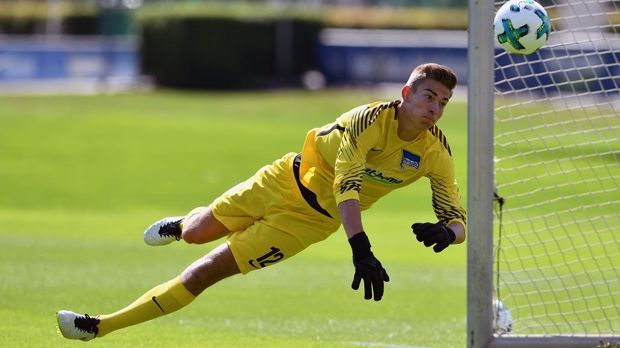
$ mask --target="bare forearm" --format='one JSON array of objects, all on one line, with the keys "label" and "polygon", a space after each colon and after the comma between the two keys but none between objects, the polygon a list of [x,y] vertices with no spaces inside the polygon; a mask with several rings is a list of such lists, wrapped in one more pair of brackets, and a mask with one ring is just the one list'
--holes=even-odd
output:
[{"label": "bare forearm", "polygon": [[453,244],[459,244],[466,240],[466,236],[465,227],[460,222],[454,221],[447,225],[455,234],[456,238]]},{"label": "bare forearm", "polygon": [[341,202],[338,206],[339,211],[344,229],[346,233],[348,238],[350,238],[354,235],[358,233],[363,231],[361,216],[361,211],[359,201],[352,199]]},{"label": "bare forearm", "polygon": [[389,282],[389,277],[386,271],[371,250],[371,245],[366,234],[363,229],[361,218],[361,211],[359,201],[353,199],[341,202],[338,207],[343,226],[353,253],[353,262],[355,269],[354,277],[351,286],[353,290],[358,290],[362,281],[364,282],[364,298],[369,301],[372,297],[376,301],[381,300],[384,292],[384,282]]}]

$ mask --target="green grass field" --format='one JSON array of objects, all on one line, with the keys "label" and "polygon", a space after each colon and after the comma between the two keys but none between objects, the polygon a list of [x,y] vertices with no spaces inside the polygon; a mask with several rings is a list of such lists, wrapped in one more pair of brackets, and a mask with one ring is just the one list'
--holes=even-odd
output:
[{"label": "green grass field", "polygon": [[[192,246],[180,243],[162,248],[147,247],[142,241],[142,233],[149,224],[163,216],[184,214],[196,206],[204,205],[231,186],[253,174],[261,166],[288,152],[300,150],[307,129],[329,122],[348,109],[380,98],[363,91],[336,91],[313,93],[291,91],[255,93],[192,93],[160,92],[152,94],[80,97],[0,97],[0,323],[0,347],[58,347],[81,346],[85,343],[64,340],[55,330],[55,311],[68,309],[93,315],[112,312],[130,303],[148,289],[175,276],[197,258],[208,252],[215,244]],[[363,294],[349,289],[353,272],[349,247],[342,231],[282,264],[244,276],[230,278],[208,290],[191,305],[167,317],[122,330],[87,345],[97,347],[461,347],[465,345],[466,245],[451,247],[438,256],[415,241],[408,226],[415,221],[433,221],[428,180],[424,180],[383,199],[365,214],[364,222],[375,252],[392,277],[381,303],[363,301]],[[466,199],[466,105],[452,102],[440,123],[452,146],[464,203]]]}]

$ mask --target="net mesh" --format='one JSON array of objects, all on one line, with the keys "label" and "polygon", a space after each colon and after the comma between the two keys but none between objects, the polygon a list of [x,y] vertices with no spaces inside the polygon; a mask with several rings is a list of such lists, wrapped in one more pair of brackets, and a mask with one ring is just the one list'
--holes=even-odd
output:
[{"label": "net mesh", "polygon": [[[495,176],[497,191],[505,200],[501,238],[498,243],[499,220],[495,221],[496,257],[494,269],[496,294],[510,310],[514,319],[512,335],[583,335],[620,334],[620,20],[620,1],[554,0],[540,2],[546,9],[551,19],[552,32],[548,42],[542,49],[528,56],[511,55],[497,47],[495,58],[495,109],[494,128]],[[504,1],[495,1],[497,10]]]}]

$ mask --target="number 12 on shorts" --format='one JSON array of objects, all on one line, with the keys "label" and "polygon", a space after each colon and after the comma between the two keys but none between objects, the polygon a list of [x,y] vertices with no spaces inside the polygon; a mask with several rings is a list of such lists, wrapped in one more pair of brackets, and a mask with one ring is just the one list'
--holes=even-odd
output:
[{"label": "number 12 on shorts", "polygon": [[268,265],[279,261],[284,258],[284,255],[279,248],[272,246],[269,252],[259,257],[254,260],[250,260],[249,263],[251,266],[257,269],[266,267]]}]

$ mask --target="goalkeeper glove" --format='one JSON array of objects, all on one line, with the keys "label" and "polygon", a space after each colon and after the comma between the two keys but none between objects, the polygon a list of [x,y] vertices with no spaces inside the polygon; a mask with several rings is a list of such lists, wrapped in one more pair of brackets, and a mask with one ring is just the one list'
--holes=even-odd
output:
[{"label": "goalkeeper glove", "polygon": [[384,282],[389,282],[389,276],[383,267],[370,250],[371,246],[365,232],[361,232],[348,239],[353,252],[353,262],[355,269],[353,281],[351,286],[354,290],[358,290],[362,279],[364,282],[364,297],[367,301],[372,298],[374,292],[374,301],[380,301],[384,292]]},{"label": "goalkeeper glove", "polygon": [[426,247],[428,247],[434,244],[433,250],[437,253],[441,252],[456,240],[455,232],[441,222],[436,223],[415,223],[412,225],[413,233],[415,234],[418,241],[423,242]]}]

